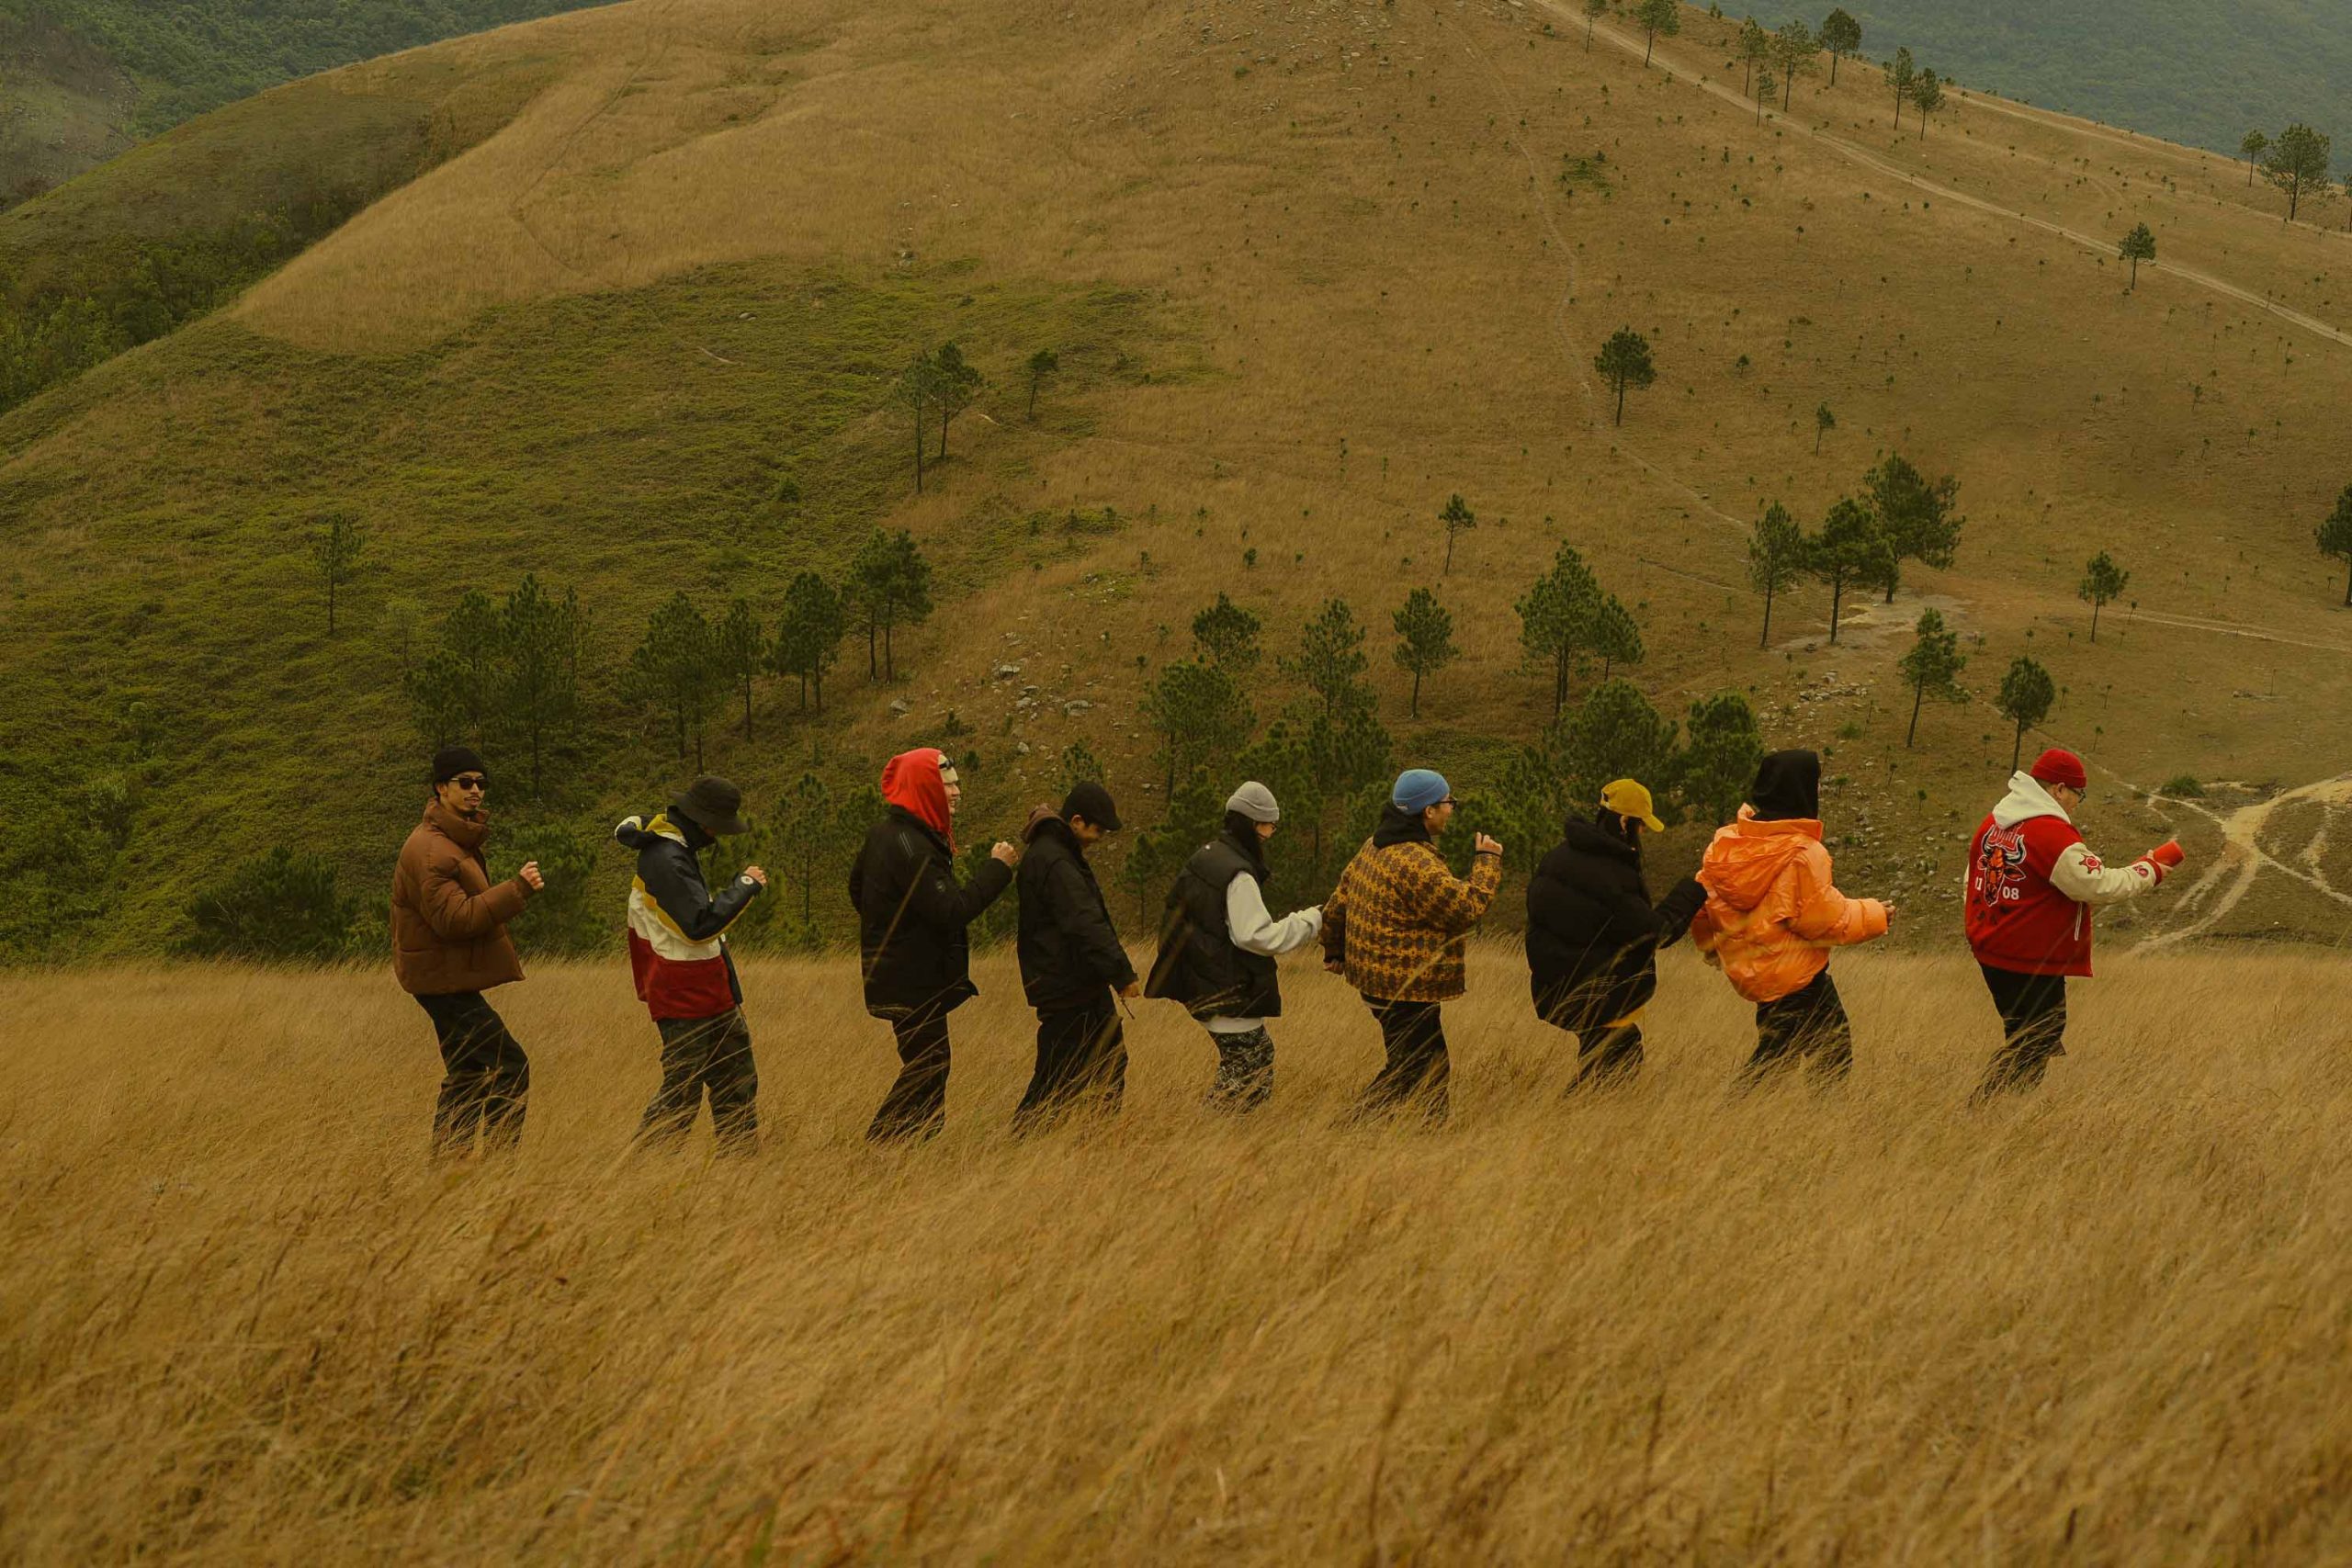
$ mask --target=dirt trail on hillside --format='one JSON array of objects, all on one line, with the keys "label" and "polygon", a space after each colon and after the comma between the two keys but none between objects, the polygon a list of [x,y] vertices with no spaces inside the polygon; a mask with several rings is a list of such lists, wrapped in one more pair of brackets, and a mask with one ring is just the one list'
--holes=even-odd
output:
[{"label": "dirt trail on hillside", "polygon": [[2301,786],[2223,815],[2185,799],[2177,802],[2219,825],[2226,845],[2222,856],[2205,870],[2171,911],[2180,923],[2137,944],[2134,952],[2156,952],[2209,931],[2239,906],[2265,869],[2275,870],[2352,910],[2352,896],[2328,882],[2317,855],[2327,840],[2330,819],[2324,821],[2301,857],[2311,869],[2302,871],[2277,858],[2262,846],[2259,836],[2279,808],[2297,803],[2314,802],[2329,812],[2352,807],[2352,773]]},{"label": "dirt trail on hillside", "polygon": [[[1943,199],[2060,237],[2101,255],[2120,259],[2117,245],[2054,221],[2013,209],[1917,175],[1855,143],[1769,109],[1765,110],[1783,127],[1820,143],[1862,167]],[[2171,263],[2142,262],[2143,268],[2168,274],[2267,313],[2333,343],[2352,347],[2352,334],[2211,274]],[[1691,80],[1723,102],[1746,111],[1753,107],[1744,94],[1704,77],[1694,78],[1657,56],[1652,63],[1671,80]],[[1607,26],[1598,26],[1593,33],[1637,58],[1645,53],[1643,41]],[[1555,0],[1537,0],[1544,7],[1574,26],[1584,24]]]}]

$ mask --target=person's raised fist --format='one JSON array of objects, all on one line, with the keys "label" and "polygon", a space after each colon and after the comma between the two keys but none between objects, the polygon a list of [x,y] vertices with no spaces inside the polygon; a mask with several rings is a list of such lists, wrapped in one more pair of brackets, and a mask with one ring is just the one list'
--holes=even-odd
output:
[{"label": "person's raised fist", "polygon": [[1017,866],[1020,858],[1018,850],[1009,841],[999,841],[993,847],[990,852],[992,858],[1009,868]]},{"label": "person's raised fist", "polygon": [[1500,857],[1503,852],[1503,846],[1500,841],[1483,832],[1478,832],[1474,839],[1474,852],[1480,854],[1489,854]]},{"label": "person's raised fist", "polygon": [[544,878],[536,861],[526,863],[521,867],[518,875],[519,880],[532,892],[542,890],[545,885]]}]

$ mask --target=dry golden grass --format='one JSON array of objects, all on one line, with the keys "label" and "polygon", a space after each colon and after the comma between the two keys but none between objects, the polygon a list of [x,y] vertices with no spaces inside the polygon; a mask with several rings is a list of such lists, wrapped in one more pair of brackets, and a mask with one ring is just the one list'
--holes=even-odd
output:
[{"label": "dry golden grass", "polygon": [[2122,961],[2078,994],[2074,1049],[2038,1100],[1973,1115],[1961,1103],[1994,1033],[1979,982],[1962,963],[1853,954],[1838,969],[1859,1022],[1860,1071],[1845,1091],[1725,1096],[1747,1028],[1723,983],[1686,960],[1668,969],[1646,1079],[1622,1096],[1564,1104],[1565,1050],[1528,1018],[1517,958],[1478,953],[1471,1001],[1455,1009],[1456,1122],[1442,1134],[1333,1131],[1334,1113],[1374,1064],[1374,1030],[1336,982],[1296,975],[1273,1108],[1238,1124],[1199,1111],[1208,1048],[1164,1006],[1130,1029],[1136,1060],[1124,1122],[1014,1145],[1003,1131],[1027,1055],[1010,966],[984,964],[985,998],[962,1013],[950,1133],[928,1149],[877,1155],[857,1140],[892,1063],[842,962],[750,966],[769,1149],[745,1167],[621,1153],[652,1073],[653,1040],[616,965],[548,970],[500,997],[537,1074],[525,1152],[510,1168],[428,1171],[419,1147],[437,1066],[423,1016],[378,973],[307,976],[188,969],[9,976],[0,1178],[10,1196],[0,1279],[0,1559],[28,1562],[1433,1561],[2321,1562],[2352,1553],[2351,1296],[2352,979],[2328,956]]}]

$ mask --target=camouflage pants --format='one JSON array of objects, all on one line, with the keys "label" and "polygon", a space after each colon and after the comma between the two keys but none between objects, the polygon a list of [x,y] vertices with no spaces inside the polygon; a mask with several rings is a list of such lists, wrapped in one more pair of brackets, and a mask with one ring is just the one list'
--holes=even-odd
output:
[{"label": "camouflage pants", "polygon": [[1241,1111],[1252,1111],[1269,1100],[1273,1084],[1273,1043],[1267,1030],[1261,1026],[1246,1032],[1210,1032],[1219,1056],[1216,1079],[1204,1100],[1212,1108]]}]

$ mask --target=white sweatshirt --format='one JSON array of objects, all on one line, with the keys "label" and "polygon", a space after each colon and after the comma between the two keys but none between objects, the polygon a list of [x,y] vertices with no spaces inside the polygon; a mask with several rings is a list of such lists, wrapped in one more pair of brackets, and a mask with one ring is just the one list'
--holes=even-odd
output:
[{"label": "white sweatshirt", "polygon": [[[2052,864],[2048,882],[2059,894],[2078,903],[2097,907],[2124,902],[2154,889],[2162,881],[2163,870],[2145,856],[2120,867],[2109,867],[2080,840],[2062,851]],[[2023,771],[2013,775],[2008,795],[1993,809],[1994,822],[2004,829],[2033,818],[2055,818],[2072,826],[2070,815],[2039,781]]]},{"label": "white sweatshirt", "polygon": [[[1272,958],[1301,949],[1319,937],[1322,922],[1320,908],[1312,908],[1294,913],[1278,921],[1270,917],[1259,883],[1253,875],[1236,875],[1227,887],[1228,930],[1234,945],[1243,951]],[[1219,1017],[1205,1021],[1212,1033],[1248,1033],[1263,1028],[1265,1020]]]}]

